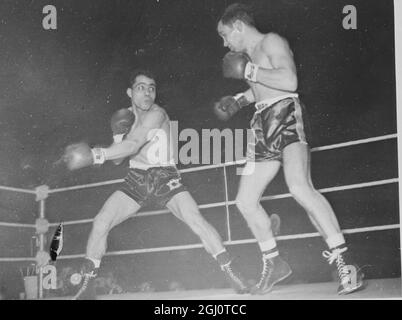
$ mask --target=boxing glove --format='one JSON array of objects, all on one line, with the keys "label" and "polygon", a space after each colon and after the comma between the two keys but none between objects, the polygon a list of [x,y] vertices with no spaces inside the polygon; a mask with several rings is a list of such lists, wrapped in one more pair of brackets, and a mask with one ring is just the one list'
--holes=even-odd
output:
[{"label": "boxing glove", "polygon": [[121,142],[126,134],[131,130],[131,128],[135,121],[135,116],[133,112],[132,112],[128,109],[120,109],[113,114],[110,122],[113,135],[114,142],[117,143]]},{"label": "boxing glove", "polygon": [[257,74],[259,67],[258,65],[251,63],[251,59],[246,53],[240,52],[228,52],[224,57],[222,67],[223,72],[223,76],[227,78],[241,79],[245,79],[253,82],[257,82]]},{"label": "boxing glove", "polygon": [[105,154],[104,149],[100,148],[95,148],[91,149],[87,143],[82,142],[67,146],[64,153],[63,159],[66,164],[67,168],[71,171],[90,166],[96,164],[103,164],[105,161]]},{"label": "boxing glove", "polygon": [[250,104],[246,98],[243,94],[239,94],[235,96],[228,96],[222,97],[219,101],[214,104],[214,112],[215,114],[220,120],[225,121],[229,120],[230,118],[242,108]]}]

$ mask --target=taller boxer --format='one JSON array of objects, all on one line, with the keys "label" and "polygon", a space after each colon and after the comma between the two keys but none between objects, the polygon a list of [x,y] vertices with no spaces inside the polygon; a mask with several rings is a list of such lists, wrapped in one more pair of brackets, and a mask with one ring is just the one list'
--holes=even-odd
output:
[{"label": "taller boxer", "polygon": [[227,120],[241,108],[255,102],[255,112],[250,124],[255,137],[255,143],[248,155],[248,160],[245,169],[253,174],[241,176],[236,204],[258,242],[262,254],[263,266],[260,279],[252,291],[256,294],[263,294],[269,292],[275,284],[289,276],[291,272],[289,265],[280,257],[275,239],[272,233],[270,220],[260,203],[261,196],[268,185],[276,175],[282,164],[286,181],[290,192],[295,199],[306,211],[313,224],[323,237],[330,250],[322,252],[325,258],[337,267],[339,278],[338,294],[352,293],[362,287],[363,275],[358,266],[354,264],[334,212],[327,200],[314,188],[310,174],[310,162],[309,135],[304,106],[301,102],[296,91],[298,84],[296,69],[292,52],[287,41],[279,35],[272,32],[263,34],[257,30],[251,10],[247,6],[235,3],[226,8],[217,25],[217,32],[223,40],[223,45],[231,50],[223,58],[223,77],[245,80],[251,88],[232,97],[225,97],[215,104],[215,111],[220,119]]},{"label": "taller boxer", "polygon": [[[119,164],[124,158],[129,157],[129,171],[122,186],[109,197],[95,218],[89,237],[86,250],[86,258],[81,269],[81,276],[77,274],[74,278],[79,284],[74,299],[95,299],[93,281],[98,271],[102,258],[106,251],[107,239],[110,230],[117,225],[136,214],[141,207],[149,203],[155,203],[162,207],[166,207],[178,218],[188,225],[195,234],[199,236],[206,250],[216,259],[230,284],[239,293],[247,293],[249,289],[243,278],[234,266],[232,258],[226,250],[218,233],[212,225],[207,222],[200,212],[195,201],[182,183],[181,176],[175,165],[171,142],[169,117],[163,108],[155,104],[156,90],[155,78],[149,71],[139,70],[132,74],[127,94],[131,101],[131,107],[117,111],[113,116],[111,122],[114,143],[108,148],[92,148],[83,143],[70,145],[66,149],[64,158],[68,168],[74,170],[95,164],[100,165],[109,160]],[[155,155],[155,146],[162,138],[162,143],[157,144],[158,151]]]}]

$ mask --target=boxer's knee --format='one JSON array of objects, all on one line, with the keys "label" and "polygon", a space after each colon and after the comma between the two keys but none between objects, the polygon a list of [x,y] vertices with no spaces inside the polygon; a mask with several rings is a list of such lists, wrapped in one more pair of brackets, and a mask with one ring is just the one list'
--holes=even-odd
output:
[{"label": "boxer's knee", "polygon": [[241,213],[245,216],[253,215],[253,213],[257,212],[259,208],[259,202],[254,202],[242,197],[237,197],[235,201],[236,206]]},{"label": "boxer's knee", "polygon": [[312,185],[311,186],[308,182],[300,181],[289,182],[288,185],[289,191],[291,195],[295,198],[295,200],[302,203],[306,201],[304,200],[310,197],[313,196],[314,192],[316,192]]},{"label": "boxer's knee", "polygon": [[261,206],[259,202],[255,202],[238,198],[237,198],[235,203],[245,220],[249,228],[255,232],[266,232],[270,229],[271,225],[270,220],[264,210]]}]

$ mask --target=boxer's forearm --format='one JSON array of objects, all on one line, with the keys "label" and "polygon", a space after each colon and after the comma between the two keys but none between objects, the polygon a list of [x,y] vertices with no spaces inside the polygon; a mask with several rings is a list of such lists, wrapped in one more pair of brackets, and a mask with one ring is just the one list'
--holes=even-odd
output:
[{"label": "boxer's forearm", "polygon": [[298,83],[296,74],[290,70],[285,68],[269,69],[259,67],[257,75],[257,82],[263,84],[263,85],[274,89],[288,91],[292,92],[296,91]]},{"label": "boxer's forearm", "polygon": [[139,151],[140,147],[140,144],[135,142],[136,141],[129,140],[125,140],[120,143],[113,144],[109,147],[104,149],[105,156],[105,160],[116,160],[130,156],[135,154]]},{"label": "boxer's forearm", "polygon": [[[113,160],[111,161],[116,165],[120,165],[125,159],[125,157],[121,158]],[[118,142],[114,142],[111,146],[117,144],[121,142],[116,143]]]}]

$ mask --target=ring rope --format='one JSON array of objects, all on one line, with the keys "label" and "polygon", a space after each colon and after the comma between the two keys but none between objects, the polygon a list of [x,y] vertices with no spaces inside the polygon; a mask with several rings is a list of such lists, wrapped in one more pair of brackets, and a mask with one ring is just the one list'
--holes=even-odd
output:
[{"label": "ring rope", "polygon": [[[203,248],[203,244],[193,244],[189,245],[171,246],[153,248],[149,248],[117,251],[107,252],[104,256],[128,255],[133,254],[170,251],[184,250],[188,249]],[[400,224],[392,224],[388,225],[376,226],[370,227],[366,227],[350,229],[344,229],[341,231],[345,234],[351,234],[369,232],[389,230],[398,229],[400,226]],[[288,235],[280,236],[276,237],[276,240],[281,241],[310,238],[320,237],[321,236],[317,231],[312,233],[307,233]],[[223,244],[225,245],[233,245],[254,243],[258,241],[255,239],[244,239],[240,240],[224,241]],[[30,261],[36,259],[29,257],[24,258],[0,258],[0,262],[3,261],[9,262],[20,261]],[[62,255],[57,258],[59,259],[69,259],[80,258],[85,257],[85,254],[75,254],[71,255]]]},{"label": "ring rope", "polygon": [[23,227],[30,228],[35,228],[35,224],[30,224],[16,223],[0,222],[0,226],[11,227],[21,227],[25,228]]},{"label": "ring rope", "polygon": [[13,191],[18,192],[16,193],[21,193],[36,194],[36,191],[34,190],[19,188],[4,186],[0,186],[0,190]]}]

